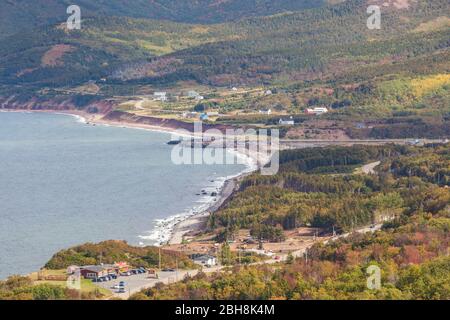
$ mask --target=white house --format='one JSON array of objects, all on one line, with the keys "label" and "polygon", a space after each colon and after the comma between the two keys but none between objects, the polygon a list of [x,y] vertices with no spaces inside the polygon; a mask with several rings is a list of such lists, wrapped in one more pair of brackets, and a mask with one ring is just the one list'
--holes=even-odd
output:
[{"label": "white house", "polygon": [[199,101],[204,100],[204,96],[202,96],[197,92],[193,90],[191,90],[187,92],[187,96],[190,98],[192,98]]},{"label": "white house", "polygon": [[200,255],[193,257],[193,261],[197,264],[204,266],[213,266],[217,265],[217,261],[216,257],[209,255]]},{"label": "white house", "polygon": [[259,110],[260,115],[261,114],[270,115],[272,114],[272,110],[270,109],[266,110]]},{"label": "white house", "polygon": [[199,96],[199,93],[193,90],[189,90],[191,91],[188,91],[187,96],[190,98],[195,98]]},{"label": "white house", "polygon": [[288,120],[286,120],[280,119],[279,122],[280,125],[295,125],[295,122],[292,117]]},{"label": "white house", "polygon": [[306,113],[309,114],[319,115],[323,114],[328,113],[328,109],[324,107],[316,107],[313,109],[309,109],[311,108],[306,109]]},{"label": "white house", "polygon": [[155,101],[159,101],[166,102],[168,98],[167,97],[167,92],[155,92],[154,95],[154,99]]}]

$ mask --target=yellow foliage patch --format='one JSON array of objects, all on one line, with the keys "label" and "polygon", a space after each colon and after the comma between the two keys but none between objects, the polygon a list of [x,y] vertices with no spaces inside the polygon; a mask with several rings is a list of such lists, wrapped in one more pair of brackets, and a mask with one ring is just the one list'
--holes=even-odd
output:
[{"label": "yellow foliage patch", "polygon": [[450,85],[450,74],[440,74],[436,75],[423,78],[411,80],[411,86],[413,94],[417,97],[421,97],[440,88],[445,85]]}]

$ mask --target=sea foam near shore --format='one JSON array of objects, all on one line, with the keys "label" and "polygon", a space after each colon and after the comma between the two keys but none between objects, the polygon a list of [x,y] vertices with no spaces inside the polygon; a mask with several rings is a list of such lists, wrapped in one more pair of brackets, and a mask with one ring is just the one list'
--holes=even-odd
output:
[{"label": "sea foam near shore", "polygon": [[[215,203],[219,202],[223,196],[222,192],[225,185],[226,181],[233,179],[247,173],[257,170],[258,166],[256,161],[248,155],[235,150],[226,150],[235,156],[237,163],[245,166],[244,170],[237,174],[229,176],[215,178],[213,183],[203,188],[207,195],[202,195],[192,208],[187,209],[181,213],[170,216],[167,218],[154,220],[155,226],[147,235],[139,235],[140,245],[145,245],[149,244],[156,245],[162,245],[168,242],[172,237],[175,227],[180,223],[198,215],[206,212],[212,208]],[[192,135],[183,134],[174,129],[143,127],[127,124],[110,123],[93,121],[100,125],[128,128],[162,133],[174,135],[178,137],[192,137]],[[88,123],[84,117],[74,114],[68,114],[77,118],[79,122]],[[210,193],[217,192],[218,197],[212,197]]]},{"label": "sea foam near shore", "polygon": [[[193,206],[180,213],[168,217],[163,219],[158,219],[154,220],[155,225],[154,228],[144,235],[138,235],[138,238],[141,240],[140,245],[146,245],[150,244],[157,245],[161,245],[167,243],[171,238],[175,228],[178,224],[191,218],[209,211],[216,203],[220,201],[223,196],[222,192],[225,185],[226,181],[233,179],[247,173],[257,170],[258,166],[255,160],[249,156],[236,150],[226,150],[234,155],[237,160],[237,164],[245,165],[245,169],[234,175],[222,177],[211,177],[210,181],[215,180],[202,189],[208,194],[200,196]],[[125,123],[111,123],[94,120],[91,122],[106,127],[118,127],[170,134],[175,134],[179,136],[185,136],[174,129],[143,127]],[[80,123],[86,124],[90,122],[84,117],[76,113],[51,111],[50,113],[74,117]],[[14,110],[3,110],[1,111],[8,112],[35,113],[36,111]],[[217,197],[210,196],[213,192],[218,193]]]},{"label": "sea foam near shore", "polygon": [[[208,194],[201,197],[196,203],[194,207],[183,212],[164,219],[155,219],[155,227],[145,235],[141,235],[138,237],[142,240],[140,245],[145,245],[150,244],[159,246],[168,243],[172,237],[174,230],[178,224],[199,215],[207,212],[218,202],[224,197],[223,190],[227,181],[257,170],[258,167],[255,160],[250,157],[235,150],[228,150],[227,152],[233,153],[239,161],[239,163],[244,164],[246,168],[238,174],[222,177],[215,178],[214,182],[202,189]],[[212,192],[216,192],[219,196],[215,197],[210,196]]]}]

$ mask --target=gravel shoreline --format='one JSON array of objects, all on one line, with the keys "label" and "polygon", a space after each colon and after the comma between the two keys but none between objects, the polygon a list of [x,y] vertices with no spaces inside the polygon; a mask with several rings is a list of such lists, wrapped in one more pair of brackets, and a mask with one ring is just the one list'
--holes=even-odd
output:
[{"label": "gravel shoreline", "polygon": [[190,217],[174,226],[171,237],[168,243],[169,245],[180,244],[182,243],[185,236],[188,235],[194,235],[205,230],[210,215],[215,212],[219,210],[233,194],[239,186],[239,182],[246,176],[250,174],[249,172],[245,172],[236,177],[230,179],[225,181],[224,185],[219,194],[219,199],[214,203],[206,210],[200,213]]}]

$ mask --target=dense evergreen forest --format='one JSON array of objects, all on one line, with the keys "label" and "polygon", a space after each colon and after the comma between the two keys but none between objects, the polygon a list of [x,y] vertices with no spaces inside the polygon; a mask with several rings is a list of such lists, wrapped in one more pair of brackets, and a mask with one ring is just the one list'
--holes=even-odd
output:
[{"label": "dense evergreen forest", "polygon": [[[292,151],[286,151],[281,154],[281,171],[275,176],[263,176],[255,174],[246,178],[242,183],[240,192],[234,195],[230,202],[218,212],[210,217],[210,228],[217,231],[219,239],[232,239],[238,230],[242,228],[250,229],[263,239],[273,241],[279,239],[283,230],[289,230],[303,226],[310,226],[343,232],[347,232],[359,227],[398,217],[407,207],[412,205],[410,196],[413,189],[417,187],[424,199],[431,194],[448,194],[448,190],[441,188],[450,186],[449,157],[449,146],[436,148],[430,147],[416,149],[411,147],[393,146],[369,147],[356,146],[349,148],[304,149]],[[370,162],[382,161],[377,175],[358,174],[358,168]]]},{"label": "dense evergreen forest", "polygon": [[[292,259],[274,266],[234,266],[227,272],[210,275],[201,274],[177,284],[159,286],[134,295],[132,299],[358,299],[450,299],[450,261],[448,254],[450,235],[450,179],[450,147],[446,146],[400,147],[395,146],[309,149],[284,152],[281,157],[282,169],[279,175],[270,178],[254,175],[244,181],[241,189],[225,207],[211,218],[211,226],[220,230],[227,229],[226,236],[219,233],[223,239],[231,239],[235,230],[260,225],[268,227],[255,227],[255,231],[266,230],[254,236],[270,237],[274,242],[280,233],[266,228],[276,228],[283,230],[305,225],[327,228],[334,226],[342,231],[351,231],[353,227],[371,224],[381,217],[386,219],[381,230],[373,233],[357,234],[325,244],[315,244],[308,252],[308,261],[303,258]],[[382,273],[382,288],[378,290],[368,290],[366,269],[370,265],[380,266]],[[364,175],[352,169],[373,160],[380,160],[381,164],[373,175]]]}]

